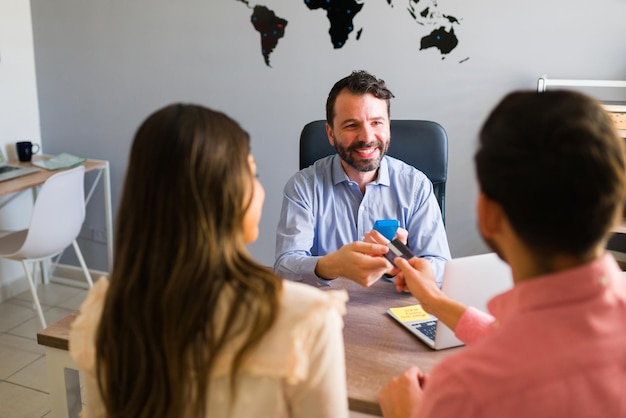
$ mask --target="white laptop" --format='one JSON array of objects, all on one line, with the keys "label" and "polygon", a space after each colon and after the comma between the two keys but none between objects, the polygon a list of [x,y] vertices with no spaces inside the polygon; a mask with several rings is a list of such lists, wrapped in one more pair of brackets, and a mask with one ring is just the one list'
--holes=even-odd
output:
[{"label": "white laptop", "polygon": [[26,167],[8,164],[8,161],[5,156],[3,151],[0,148],[0,181],[3,181],[26,175],[40,171],[38,168],[32,167]]},{"label": "white laptop", "polygon": [[[485,254],[452,259],[446,263],[442,285],[442,291],[448,296],[465,304],[486,312],[486,304],[492,297],[513,287],[513,282],[510,267],[494,253]],[[404,307],[388,309],[389,314],[431,348],[438,350],[463,345],[461,341],[455,337],[453,331],[439,321],[435,317],[424,312],[419,305]]]}]

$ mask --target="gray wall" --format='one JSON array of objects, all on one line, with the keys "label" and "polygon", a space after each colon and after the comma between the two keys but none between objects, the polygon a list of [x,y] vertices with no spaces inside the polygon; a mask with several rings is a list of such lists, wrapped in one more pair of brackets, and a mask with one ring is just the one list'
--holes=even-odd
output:
[{"label": "gray wall", "polygon": [[[543,74],[556,78],[626,79],[626,0],[481,1],[439,0],[438,10],[461,19],[455,31],[460,41],[458,47],[443,60],[437,50],[419,51],[419,41],[429,28],[416,24],[406,11],[409,1],[367,1],[354,23],[364,31],[358,42],[353,31],[343,49],[332,49],[325,12],[308,10],[303,1],[258,0],[289,21],[285,35],[271,57],[272,68],[266,66],[261,57],[259,36],[250,23],[251,10],[237,0],[190,0],[177,2],[159,0],[107,1],[31,0],[42,137],[46,153],[68,152],[111,161],[113,202],[116,208],[125,170],[130,142],[139,123],[153,110],[174,101],[197,102],[229,113],[250,132],[261,179],[267,194],[259,241],[250,250],[262,263],[273,263],[274,237],[284,182],[298,169],[298,135],[305,122],[324,117],[324,102],[331,85],[354,69],[365,69],[385,79],[396,96],[392,103],[393,118],[431,119],[443,124],[449,135],[450,160],[447,199],[447,228],[452,254],[457,257],[486,251],[475,229],[474,202],[477,192],[471,160],[478,130],[487,113],[504,94],[512,89],[535,88],[537,78]],[[94,201],[90,207],[81,244],[91,267],[107,270],[104,245],[89,240],[90,229],[103,229],[102,201]]]}]

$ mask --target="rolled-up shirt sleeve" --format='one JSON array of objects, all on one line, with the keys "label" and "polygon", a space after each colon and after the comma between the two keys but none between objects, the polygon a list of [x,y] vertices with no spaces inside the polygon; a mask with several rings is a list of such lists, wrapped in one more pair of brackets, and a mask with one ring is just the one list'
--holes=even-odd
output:
[{"label": "rolled-up shirt sleeve", "polygon": [[495,318],[489,314],[472,307],[468,307],[464,312],[459,320],[455,329],[455,336],[465,344],[470,345],[492,331],[495,322]]}]

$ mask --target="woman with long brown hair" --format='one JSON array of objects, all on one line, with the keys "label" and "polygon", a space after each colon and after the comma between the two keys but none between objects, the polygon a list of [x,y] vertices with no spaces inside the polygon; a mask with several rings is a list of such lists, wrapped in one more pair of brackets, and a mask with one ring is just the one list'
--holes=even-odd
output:
[{"label": "woman with long brown hair", "polygon": [[227,115],[197,105],[174,104],[154,112],[140,127],[134,139],[116,225],[115,265],[109,279],[103,278],[90,290],[70,333],[70,352],[83,372],[86,395],[84,416],[113,418],[248,417],[344,417],[348,415],[341,316],[345,308],[346,293],[324,292],[305,285],[284,281],[252,259],[245,246],[257,238],[264,192],[257,177],[248,134]]}]

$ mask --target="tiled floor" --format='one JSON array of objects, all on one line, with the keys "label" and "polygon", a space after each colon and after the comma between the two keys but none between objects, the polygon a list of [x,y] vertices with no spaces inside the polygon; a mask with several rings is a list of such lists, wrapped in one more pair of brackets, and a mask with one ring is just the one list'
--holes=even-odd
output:
[{"label": "tiled floor", "polygon": [[[28,290],[0,304],[0,418],[52,418],[43,347],[39,346],[36,341],[36,334],[40,328],[39,320],[32,306],[32,296]],[[86,296],[86,289],[51,283],[38,286],[38,294],[46,320],[50,324],[62,318],[78,308]]]}]

